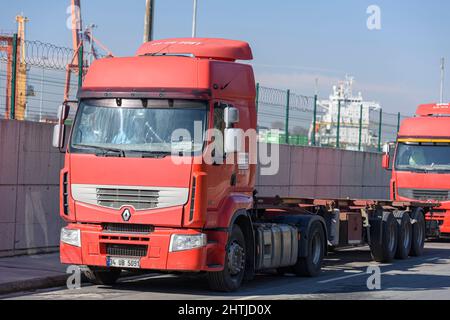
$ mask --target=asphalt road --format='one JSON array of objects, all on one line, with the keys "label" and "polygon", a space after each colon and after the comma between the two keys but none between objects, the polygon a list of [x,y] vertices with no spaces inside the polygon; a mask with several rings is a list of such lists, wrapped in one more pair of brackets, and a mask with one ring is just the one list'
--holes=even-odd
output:
[{"label": "asphalt road", "polygon": [[[252,282],[248,283],[237,293],[225,294],[210,292],[206,280],[200,276],[150,275],[121,280],[118,284],[113,287],[86,285],[79,289],[70,290],[66,288],[57,288],[34,292],[26,292],[0,298],[5,299],[42,299],[47,300],[70,299],[120,299],[149,300],[166,299],[170,300],[187,299],[265,300],[276,299],[347,299],[351,300],[366,299],[398,299],[402,300],[419,299],[450,300],[450,241],[443,243],[427,243],[424,256],[396,262],[392,264],[376,264],[371,261],[368,248],[350,249],[329,255],[326,260],[323,273],[318,278],[299,278],[292,276],[279,276],[272,273],[260,274]],[[381,271],[380,282],[381,290],[369,290],[367,286],[368,279],[371,275],[366,272],[369,266],[379,266]]]}]

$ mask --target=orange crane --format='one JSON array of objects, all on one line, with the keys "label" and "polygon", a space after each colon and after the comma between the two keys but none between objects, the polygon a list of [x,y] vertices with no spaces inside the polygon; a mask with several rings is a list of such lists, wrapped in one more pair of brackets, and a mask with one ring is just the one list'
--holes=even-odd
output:
[{"label": "orange crane", "polygon": [[[5,118],[8,119],[12,118],[12,107],[11,100],[12,92],[15,91],[14,108],[14,118],[18,120],[25,120],[27,85],[27,67],[25,57],[26,57],[25,34],[25,26],[28,21],[28,18],[21,15],[15,16],[18,24],[16,48],[17,52],[15,62],[14,59],[14,36],[10,35],[0,35],[0,51],[6,52],[7,63],[6,78],[6,99],[5,103],[6,107],[5,112]],[[12,82],[14,78],[12,73],[15,73],[15,85],[13,89]]]},{"label": "orange crane", "polygon": [[27,73],[26,54],[25,35],[25,31],[26,23],[30,20],[22,15],[17,15],[16,18],[18,29],[17,33],[18,35],[18,48],[17,71],[16,75],[17,77],[16,96],[15,119],[20,120],[25,120],[25,115],[27,104]]}]

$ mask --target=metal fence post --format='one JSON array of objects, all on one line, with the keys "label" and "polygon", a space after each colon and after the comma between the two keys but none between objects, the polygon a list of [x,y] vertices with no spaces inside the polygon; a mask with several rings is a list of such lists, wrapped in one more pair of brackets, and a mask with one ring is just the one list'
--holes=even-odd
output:
[{"label": "metal fence post", "polygon": [[361,151],[362,147],[362,132],[363,114],[363,106],[361,103],[360,110],[359,128],[359,138],[358,147],[358,151]]},{"label": "metal fence post", "polygon": [[78,78],[78,89],[81,89],[83,80],[84,61],[83,58],[84,60],[83,54],[84,56],[84,47],[82,44],[79,49],[78,56],[78,73],[79,71]]},{"label": "metal fence post", "polygon": [[259,102],[260,86],[260,85],[258,82],[256,85],[256,99],[255,104],[256,108],[256,112],[257,122],[258,120],[258,116]]},{"label": "metal fence post", "polygon": [[18,54],[17,56],[18,46],[18,37],[17,33],[13,35],[12,52],[12,65],[11,86],[11,90],[10,109],[10,113],[9,118],[11,119],[15,119],[15,113],[16,97],[16,93],[17,71],[17,62]]},{"label": "metal fence post", "polygon": [[379,120],[379,124],[378,141],[378,152],[381,152],[382,148],[381,143],[382,143],[381,138],[382,140],[382,128],[383,112],[381,108],[380,110]]},{"label": "metal fence post", "polygon": [[402,113],[398,112],[397,127],[397,136],[400,130],[401,116],[401,114]]},{"label": "metal fence post", "polygon": [[336,144],[336,148],[340,148],[340,133],[341,111],[341,101],[339,98],[338,103],[338,112],[337,127]]},{"label": "metal fence post", "polygon": [[286,101],[286,111],[285,128],[285,136],[286,134],[285,143],[288,144],[289,144],[289,118],[290,100],[290,91],[288,88],[287,92]]},{"label": "metal fence post", "polygon": [[316,134],[317,116],[317,104],[318,98],[317,93],[314,97],[314,105],[313,118],[313,122],[312,139],[312,145],[315,146],[316,146]]}]

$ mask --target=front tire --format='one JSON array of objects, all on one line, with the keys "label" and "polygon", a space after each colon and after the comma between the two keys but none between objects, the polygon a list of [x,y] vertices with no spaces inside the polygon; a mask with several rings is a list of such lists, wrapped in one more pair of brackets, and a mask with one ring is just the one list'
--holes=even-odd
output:
[{"label": "front tire", "polygon": [[111,285],[115,284],[120,277],[121,273],[121,269],[109,268],[98,268],[88,267],[88,270],[84,271],[84,274],[89,281],[94,284],[99,285]]},{"label": "front tire", "polygon": [[223,270],[219,272],[208,272],[207,276],[210,287],[213,290],[223,292],[233,292],[240,288],[244,277],[246,263],[247,253],[245,241],[245,238],[241,229],[238,225],[234,225],[226,246],[225,264]]},{"label": "front tire", "polygon": [[291,268],[297,276],[310,277],[315,277],[320,274],[324,256],[325,254],[325,236],[324,231],[320,222],[314,222],[311,226],[308,233],[308,245],[306,257],[299,257],[296,264]]}]

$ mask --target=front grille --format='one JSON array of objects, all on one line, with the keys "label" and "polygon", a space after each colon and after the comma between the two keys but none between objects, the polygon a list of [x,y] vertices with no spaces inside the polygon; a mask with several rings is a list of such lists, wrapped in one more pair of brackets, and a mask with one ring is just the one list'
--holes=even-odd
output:
[{"label": "front grille", "polygon": [[410,189],[402,188],[400,189],[399,190],[399,195],[406,198],[418,200],[423,201],[431,200],[442,201],[446,201],[450,200],[450,190],[434,189]]},{"label": "front grille", "polygon": [[106,251],[107,255],[112,256],[138,257],[145,257],[147,254],[147,246],[143,245],[135,245],[115,244],[106,244]]},{"label": "front grille", "polygon": [[97,203],[101,206],[119,209],[124,206],[133,206],[136,210],[151,209],[156,208],[158,204],[159,196],[159,191],[155,190],[147,190],[133,189],[135,190],[112,188],[97,188],[96,192],[97,196]]},{"label": "front grille", "polygon": [[189,188],[155,187],[114,186],[110,185],[97,185],[73,184],[71,187],[72,195],[75,201],[104,207],[118,210],[124,207],[132,207],[136,210],[148,210],[160,208],[165,208],[184,205],[188,200]]},{"label": "front grille", "polygon": [[109,233],[115,233],[136,234],[148,234],[154,231],[154,227],[150,225],[134,224],[128,224],[112,223],[108,223],[103,225],[103,231]]}]

